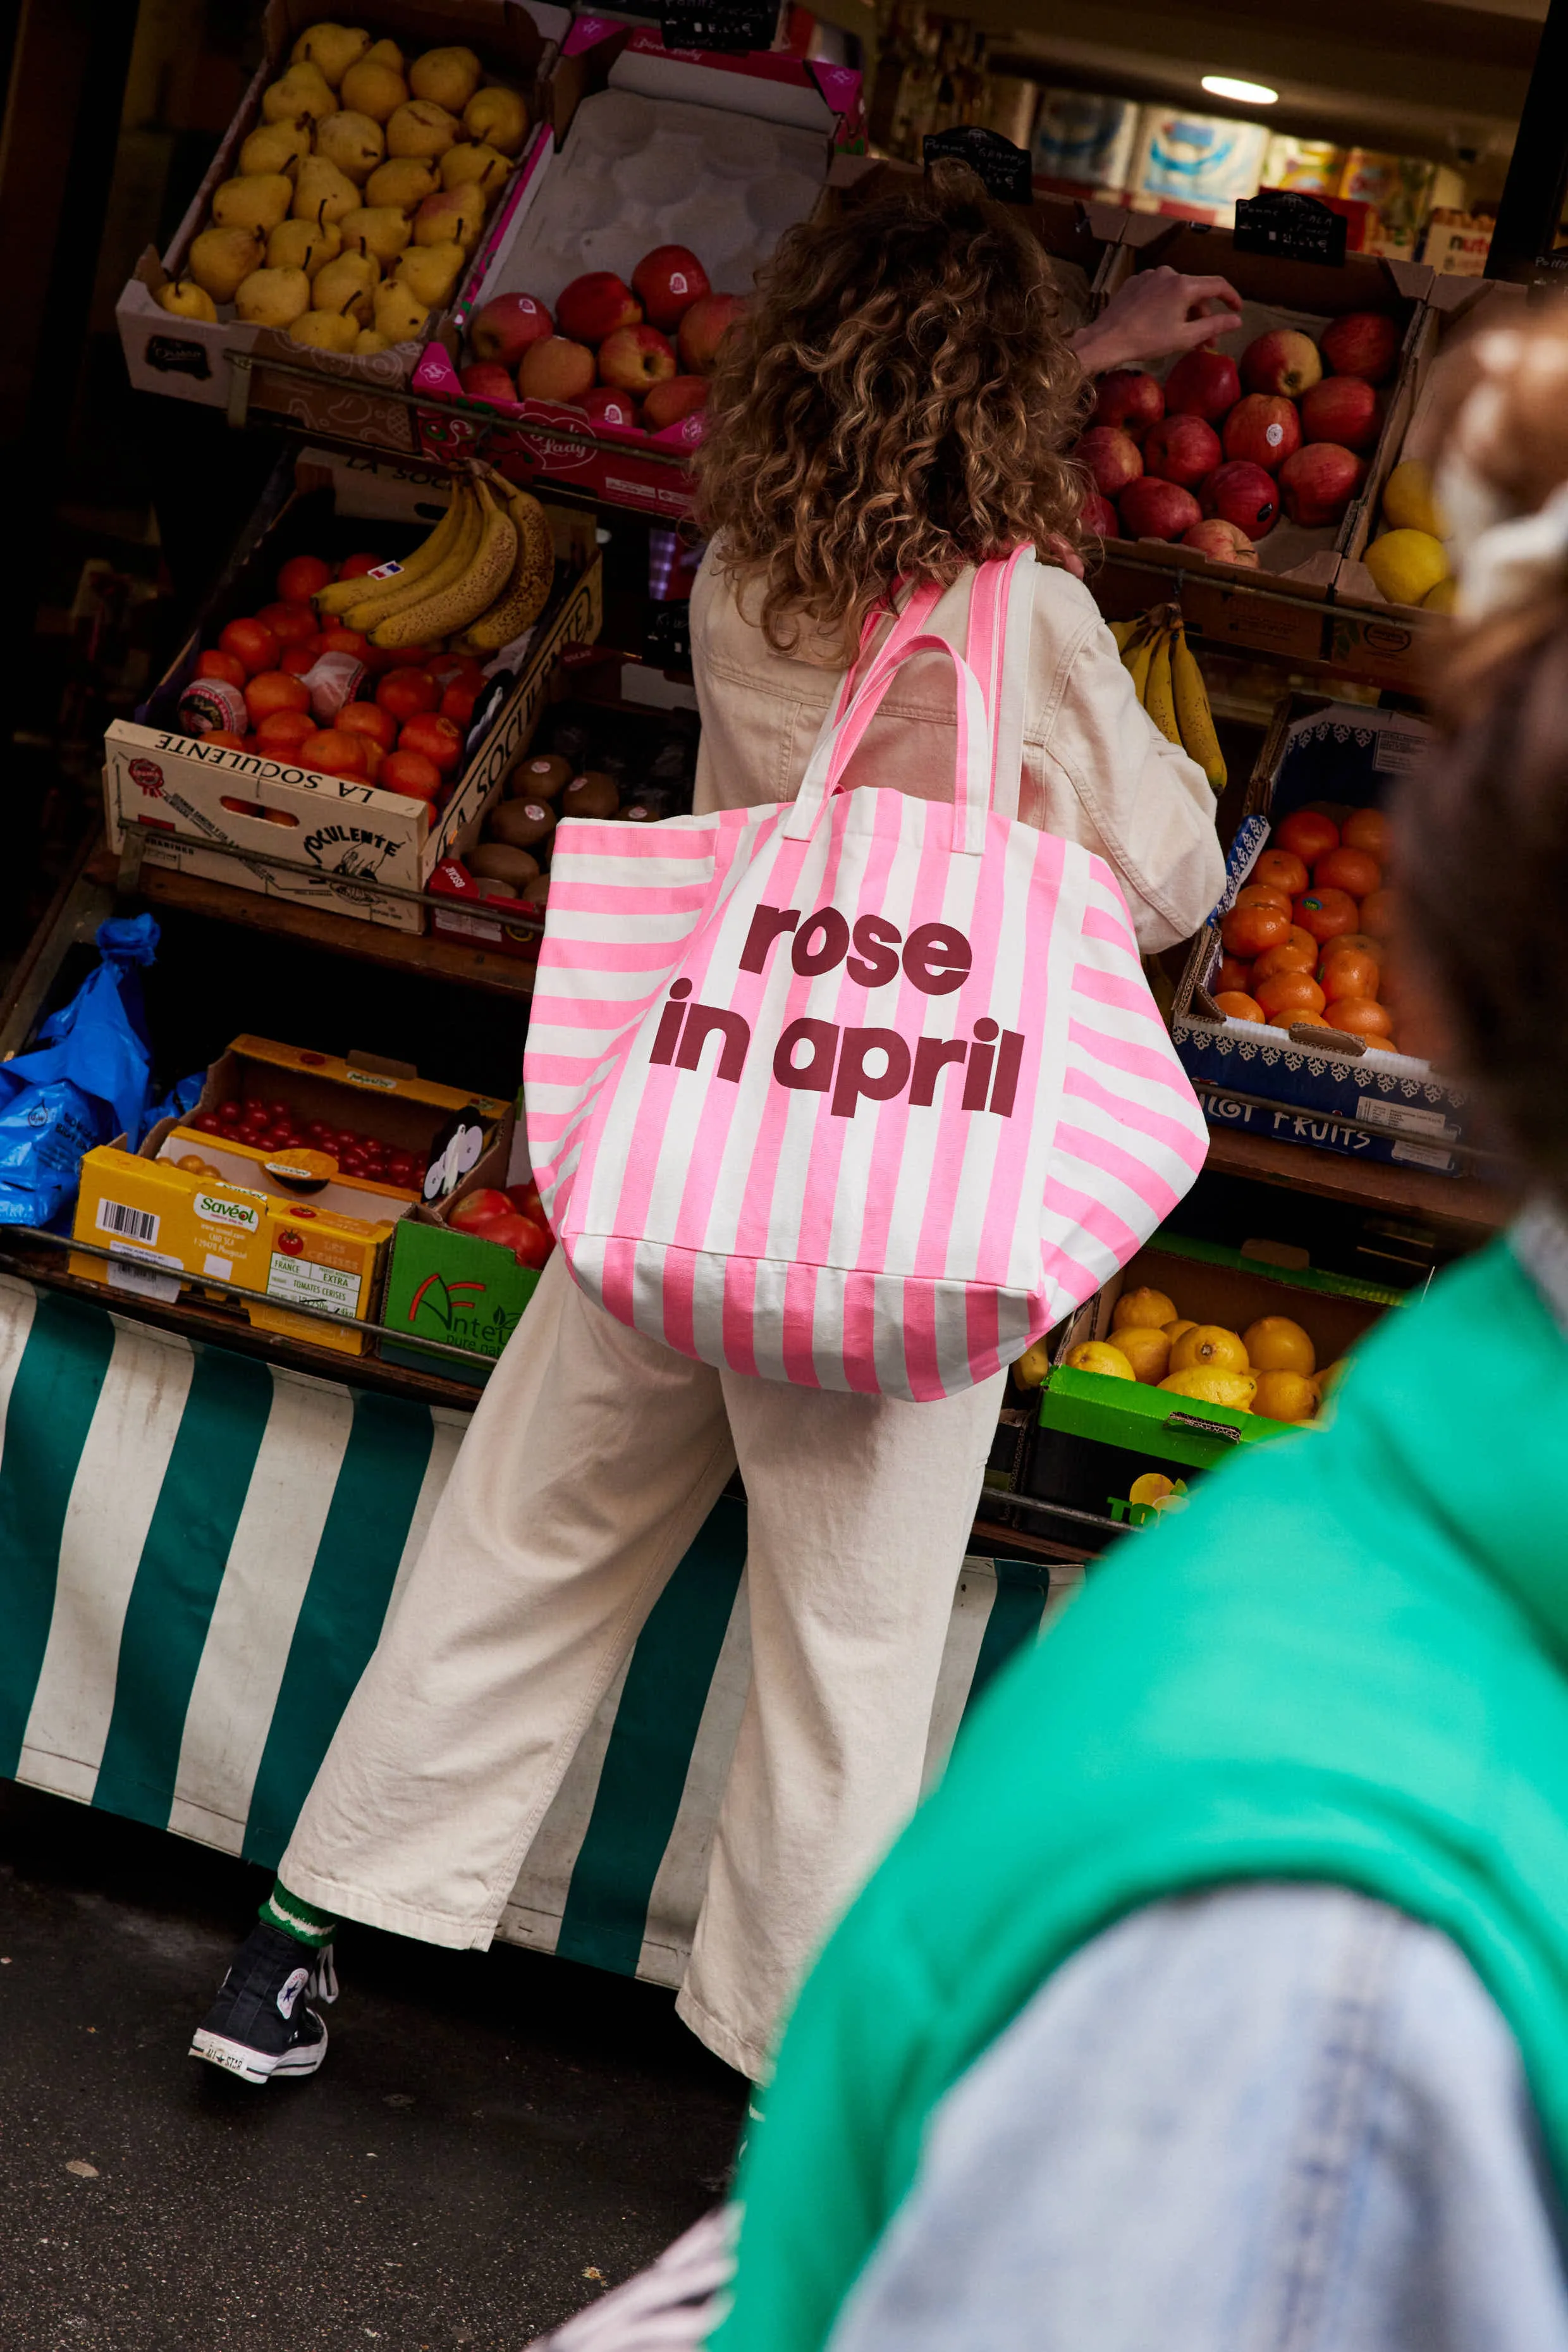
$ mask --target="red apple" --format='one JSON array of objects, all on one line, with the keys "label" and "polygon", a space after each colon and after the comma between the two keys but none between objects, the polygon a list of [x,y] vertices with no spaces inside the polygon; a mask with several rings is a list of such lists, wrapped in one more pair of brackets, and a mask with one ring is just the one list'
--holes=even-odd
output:
[{"label": "red apple", "polygon": [[434,677],[423,669],[399,667],[387,673],[378,683],[374,698],[378,706],[401,724],[418,715],[434,710],[438,704],[440,689]]},{"label": "red apple", "polygon": [[1296,399],[1322,377],[1323,370],[1320,351],[1310,336],[1298,331],[1276,331],[1255,340],[1242,354],[1239,372],[1248,391],[1254,394],[1281,394]]},{"label": "red apple", "polygon": [[339,730],[361,735],[377,744],[383,751],[391,751],[397,739],[398,720],[378,703],[359,701],[347,704],[336,714],[334,724]]},{"label": "red apple", "polygon": [[441,772],[428,757],[415,751],[404,751],[400,748],[382,758],[376,782],[380,788],[430,802],[440,793],[443,782]]},{"label": "red apple", "polygon": [[402,726],[398,738],[398,751],[418,752],[431,761],[444,777],[455,772],[462,757],[464,733],[452,719],[442,716],[437,710],[412,716]]},{"label": "red apple", "polygon": [[549,310],[530,294],[517,292],[497,295],[476,311],[469,329],[469,342],[476,359],[515,368],[530,344],[552,336],[555,329]]},{"label": "red apple", "polygon": [[1101,496],[1114,500],[1126,485],[1143,474],[1144,463],[1141,452],[1130,436],[1119,428],[1093,426],[1083,434],[1077,446],[1076,456],[1089,471]]},{"label": "red apple", "polygon": [[710,282],[700,260],[687,248],[679,245],[664,245],[653,249],[641,259],[632,274],[632,284],[649,322],[660,330],[674,330],[693,303],[711,291]]},{"label": "red apple", "polygon": [[592,422],[622,427],[636,427],[639,422],[637,403],[631,394],[615,387],[601,386],[591,391],[576,404],[581,408]]},{"label": "red apple", "polygon": [[1283,396],[1253,394],[1244,397],[1226,420],[1223,435],[1224,455],[1228,460],[1249,462],[1270,470],[1277,469],[1301,444],[1301,421],[1293,402]]},{"label": "red apple", "polygon": [[1125,537],[1176,541],[1200,520],[1200,509],[1190,491],[1171,481],[1146,475],[1127,484],[1117,503]]},{"label": "red apple", "polygon": [[1094,425],[1120,428],[1140,442],[1146,431],[1160,421],[1165,413],[1165,394],[1157,379],[1146,372],[1125,369],[1110,372],[1099,380],[1093,419]]},{"label": "red apple", "polygon": [[301,765],[318,772],[362,782],[368,779],[371,762],[367,753],[367,740],[359,735],[332,729],[320,730],[302,740],[297,756]]},{"label": "red apple", "polygon": [[745,310],[744,298],[731,294],[709,293],[700,298],[682,318],[676,341],[683,369],[687,373],[710,373],[725,335]]},{"label": "red apple", "polygon": [[597,362],[600,378],[603,384],[640,394],[653,383],[674,378],[677,371],[675,352],[664,336],[647,325],[630,325],[618,329],[601,344]]},{"label": "red apple", "polygon": [[1222,462],[1221,440],[1209,424],[1193,415],[1178,415],[1154,425],[1145,436],[1143,454],[1146,474],[1190,488],[1195,488]]},{"label": "red apple", "polygon": [[495,362],[486,361],[469,363],[461,370],[459,379],[465,394],[473,398],[493,402],[514,403],[517,396],[513,379],[504,365]]},{"label": "red apple", "polygon": [[1248,534],[1233,523],[1213,517],[1200,521],[1184,533],[1181,544],[1202,553],[1211,561],[1239,566],[1256,568],[1259,562],[1257,551]]},{"label": "red apple", "polygon": [[1232,358],[1207,346],[1188,352],[1175,362],[1164,384],[1166,415],[1195,415],[1212,425],[1218,425],[1241,395],[1238,365]]},{"label": "red apple", "polygon": [[1221,465],[1202,487],[1201,499],[1203,514],[1228,521],[1254,541],[1265,537],[1278,520],[1280,509],[1278,488],[1270,475],[1260,467],[1245,461]]},{"label": "red apple", "polygon": [[624,282],[612,271],[597,271],[585,274],[571,281],[560,293],[556,307],[556,323],[561,337],[595,346],[621,328],[638,324],[643,317],[642,307]]},{"label": "red apple", "polygon": [[1334,374],[1361,378],[1375,384],[1383,381],[1392,370],[1400,345],[1396,322],[1382,313],[1349,313],[1334,320],[1325,331],[1321,344],[1322,358]]},{"label": "red apple", "polygon": [[1365,463],[1349,449],[1330,442],[1315,442],[1300,448],[1280,469],[1279,484],[1287,514],[1292,522],[1311,528],[1338,523],[1366,473]]},{"label": "red apple", "polygon": [[583,343],[555,336],[528,346],[517,367],[517,388],[520,397],[569,404],[577,403],[591,387],[594,378],[594,354]]},{"label": "red apple", "polygon": [[679,374],[655,383],[650,389],[643,404],[643,420],[649,431],[661,430],[704,408],[707,400],[708,383],[705,377]]},{"label": "red apple", "polygon": [[1355,450],[1370,448],[1376,440],[1381,420],[1379,397],[1369,382],[1353,375],[1327,376],[1305,394],[1301,404],[1300,415],[1304,440],[1309,443],[1330,442]]},{"label": "red apple", "polygon": [[1089,492],[1084,500],[1080,516],[1081,529],[1103,538],[1120,536],[1120,522],[1114,508],[1097,490]]}]

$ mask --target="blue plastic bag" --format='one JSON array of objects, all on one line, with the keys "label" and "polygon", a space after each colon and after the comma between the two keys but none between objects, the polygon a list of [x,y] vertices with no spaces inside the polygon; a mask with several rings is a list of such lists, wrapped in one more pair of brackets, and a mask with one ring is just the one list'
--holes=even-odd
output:
[{"label": "blue plastic bag", "polygon": [[129,1129],[131,1150],[138,1150],[156,1125],[168,1118],[183,1119],[198,1104],[206,1081],[207,1071],[204,1068],[178,1082],[160,1102],[144,1112],[139,1131],[132,1134]]},{"label": "blue plastic bag", "polygon": [[135,1139],[143,1129],[151,1083],[151,1056],[142,1008],[140,969],[154,961],[160,933],[153,918],[144,916],[104,921],[96,936],[102,961],[70,1002],[43,1023],[35,1049],[0,1066],[0,1224],[47,1226],[71,1202],[78,1188],[80,1162],[86,1152],[123,1134]]}]

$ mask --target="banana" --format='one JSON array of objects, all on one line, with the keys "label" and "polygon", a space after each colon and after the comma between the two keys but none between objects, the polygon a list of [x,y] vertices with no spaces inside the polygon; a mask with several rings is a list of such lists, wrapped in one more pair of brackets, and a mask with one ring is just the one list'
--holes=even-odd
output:
[{"label": "banana", "polygon": [[486,481],[480,480],[474,497],[480,520],[477,542],[463,569],[447,581],[433,574],[423,597],[402,605],[370,632],[372,643],[384,649],[434,643],[464,629],[489,608],[510,576],[517,555],[518,531],[509,514],[497,505]]},{"label": "banana", "polygon": [[457,485],[445,513],[424,541],[404,559],[394,581],[379,583],[361,576],[329,583],[312,599],[321,618],[340,617],[377,595],[379,592],[402,586],[423,576],[443,558],[462,520],[462,484]]},{"label": "banana", "polygon": [[1159,632],[1152,654],[1144,698],[1145,708],[1155,724],[1167,740],[1179,746],[1182,740],[1177,726],[1174,695],[1171,653],[1172,631],[1167,627]]},{"label": "banana", "polygon": [[1152,634],[1146,634],[1132,643],[1124,657],[1124,665],[1128,671],[1138,700],[1142,703],[1145,702],[1150,670],[1156,641]]},{"label": "banana", "polygon": [[[455,527],[438,562],[413,580],[388,581],[381,593],[354,607],[346,618],[350,628],[360,628],[368,636],[385,621],[424,602],[433,591],[461,578],[477,554],[482,519],[472,482],[463,482],[453,503],[458,509]],[[409,645],[423,645],[423,637],[409,637]]]},{"label": "banana", "polygon": [[1177,626],[1171,649],[1171,667],[1175,707],[1181,740],[1189,755],[1202,768],[1213,792],[1218,795],[1224,792],[1228,775],[1213,721],[1208,696],[1199,666],[1186,643],[1184,630]]},{"label": "banana", "polygon": [[1133,636],[1142,628],[1143,615],[1135,618],[1110,624],[1111,632],[1120,650],[1125,652]]},{"label": "banana", "polygon": [[509,575],[496,601],[469,625],[461,640],[461,649],[476,654],[497,653],[537,620],[549,597],[553,580],[554,548],[548,520],[537,499],[486,467],[486,478],[505,499],[506,509],[517,531],[517,551]]}]

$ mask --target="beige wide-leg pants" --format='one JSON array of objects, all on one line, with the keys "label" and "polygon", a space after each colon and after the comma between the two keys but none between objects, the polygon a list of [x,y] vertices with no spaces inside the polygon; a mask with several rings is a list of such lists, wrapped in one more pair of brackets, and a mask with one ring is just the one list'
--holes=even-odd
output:
[{"label": "beige wide-leg pants", "polygon": [[781,2011],[822,1937],[915,1802],[956,1579],[999,1407],[1001,1378],[937,1404],[829,1393],[716,1370],[628,1329],[582,1297],[557,1253],[489,1382],[414,1567],[340,1724],[278,1869],[285,1886],[319,1908],[448,1947],[486,1946],[525,1855],[580,1738],[654,1602],[738,1462],[747,1489],[754,1676],[716,1831],[707,1889],[678,2011],[700,2039],[734,2067],[760,2082]]}]

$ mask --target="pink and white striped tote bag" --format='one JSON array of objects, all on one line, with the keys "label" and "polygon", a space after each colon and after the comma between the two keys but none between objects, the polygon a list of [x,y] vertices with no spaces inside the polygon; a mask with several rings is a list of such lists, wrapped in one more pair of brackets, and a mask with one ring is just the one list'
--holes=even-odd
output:
[{"label": "pink and white striped tote bag", "polygon": [[[549,1214],[578,1285],[619,1319],[696,1359],[784,1381],[926,1401],[958,1392],[1012,1360],[1130,1258],[1192,1183],[1207,1148],[1203,1118],[1146,987],[1124,901],[1103,860],[1017,820],[1033,551],[977,572],[966,655],[922,630],[938,592],[918,591],[823,728],[797,801],[640,826],[574,819],[559,826],[524,1068],[530,1155]],[[840,790],[848,761],[901,663],[922,650],[950,656],[957,671],[957,772],[952,805],[883,789]]]}]

